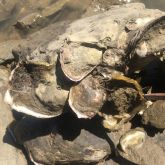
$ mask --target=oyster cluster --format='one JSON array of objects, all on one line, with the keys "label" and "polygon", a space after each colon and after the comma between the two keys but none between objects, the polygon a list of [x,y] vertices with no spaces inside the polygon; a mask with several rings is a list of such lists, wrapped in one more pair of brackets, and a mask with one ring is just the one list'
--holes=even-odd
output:
[{"label": "oyster cluster", "polygon": [[[15,58],[15,66],[11,72],[8,89],[5,95],[5,101],[10,105],[13,110],[27,115],[17,123],[11,126],[12,134],[16,139],[18,143],[23,144],[26,149],[30,159],[36,164],[52,164],[75,163],[96,163],[104,159],[113,152],[110,142],[106,140],[108,132],[117,131],[123,128],[137,114],[143,110],[143,123],[150,124],[158,128],[165,128],[165,119],[163,115],[164,101],[152,102],[152,105],[148,107],[148,102],[140,84],[130,76],[137,71],[141,70],[155,58],[159,58],[164,62],[165,54],[165,17],[164,13],[156,10],[146,9],[140,4],[130,4],[125,6],[115,7],[106,12],[79,20],[71,24],[63,35],[59,36],[59,39],[38,47],[34,50],[27,47],[19,47],[12,52]],[[128,158],[124,153],[131,153],[127,150],[133,150],[141,147],[147,136],[143,129],[137,129],[128,132],[119,139],[119,147],[116,148],[122,156]],[[153,115],[162,116],[162,120],[157,122]],[[155,111],[156,104],[163,104],[160,108]]]}]

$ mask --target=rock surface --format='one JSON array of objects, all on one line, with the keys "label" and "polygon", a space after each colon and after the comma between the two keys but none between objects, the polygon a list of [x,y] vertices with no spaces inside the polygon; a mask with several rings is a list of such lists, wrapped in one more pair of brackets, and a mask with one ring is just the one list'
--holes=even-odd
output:
[{"label": "rock surface", "polygon": [[21,150],[15,148],[15,144],[12,139],[10,135],[6,130],[8,125],[13,119],[13,118],[10,107],[6,104],[4,102],[4,94],[9,76],[9,73],[6,68],[1,66],[0,69],[0,76],[1,74],[0,83],[0,121],[0,156],[0,164],[5,165],[11,164],[14,165],[27,165],[27,162]]},{"label": "rock surface", "polygon": [[98,123],[99,119],[94,119],[90,121],[80,120],[73,116],[69,114],[65,114],[63,117],[59,117],[57,120],[44,122],[26,118],[22,120],[15,125],[13,133],[18,141],[24,145],[32,161],[36,163],[45,164],[67,164],[65,163],[71,164],[75,164],[77,163],[82,164],[95,163],[100,161],[106,158],[111,152],[111,148],[109,144],[106,139],[105,133],[101,126]]},{"label": "rock surface", "polygon": [[165,117],[164,113],[165,105],[165,101],[163,100],[159,100],[155,102],[154,101],[153,105],[152,105],[148,108],[146,110],[143,115],[143,120],[144,124],[148,124],[156,128],[161,129],[165,129]]}]

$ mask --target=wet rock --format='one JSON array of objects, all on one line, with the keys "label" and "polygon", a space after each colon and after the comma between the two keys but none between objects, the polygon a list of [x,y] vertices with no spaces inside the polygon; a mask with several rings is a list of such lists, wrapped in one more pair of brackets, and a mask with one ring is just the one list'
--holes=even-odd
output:
[{"label": "wet rock", "polygon": [[143,115],[143,122],[144,124],[148,124],[156,128],[161,129],[165,129],[165,118],[164,113],[165,105],[165,101],[163,100],[159,100],[155,102],[154,102],[150,107],[146,109]]},{"label": "wet rock", "polygon": [[66,4],[68,0],[63,0],[61,1],[57,1],[51,4],[45,4],[47,6],[42,7],[43,4],[44,6],[44,3],[42,2],[40,3],[43,3],[42,5],[40,4],[41,11],[35,12],[33,12],[18,20],[16,24],[15,25],[16,28],[22,31],[22,33],[26,33],[35,31],[44,27],[51,23],[51,21],[52,21],[50,17],[54,17],[52,16],[58,14],[59,11],[63,9],[61,8]]},{"label": "wet rock", "polygon": [[44,9],[43,9],[41,13],[42,15],[42,17],[49,17],[55,14],[61,10],[62,10],[63,6],[70,0],[60,0],[62,1],[57,1],[48,6]]}]

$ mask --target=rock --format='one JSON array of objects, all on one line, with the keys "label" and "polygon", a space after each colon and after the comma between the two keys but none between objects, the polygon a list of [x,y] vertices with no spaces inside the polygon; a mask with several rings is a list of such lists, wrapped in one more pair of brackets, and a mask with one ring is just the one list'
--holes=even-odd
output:
[{"label": "rock", "polygon": [[163,100],[159,100],[155,102],[152,105],[144,111],[143,118],[143,122],[144,124],[148,124],[156,128],[161,129],[165,129],[165,117],[164,113],[165,105],[165,101]]},{"label": "rock", "polygon": [[55,14],[61,10],[63,10],[61,9],[65,6],[63,5],[66,5],[69,0],[60,0],[62,1],[57,1],[43,9],[41,13],[42,15],[42,17],[47,18]]},{"label": "rock", "polygon": [[124,158],[136,164],[151,165],[158,164],[162,164],[165,160],[165,155],[164,151],[154,140],[149,137],[147,137],[142,147],[138,148],[133,148],[128,151],[130,152],[124,153],[125,152],[120,152],[120,155]]},{"label": "rock", "polygon": [[0,83],[0,147],[1,145],[0,152],[0,156],[1,154],[0,160],[0,164],[5,165],[9,164],[16,165],[27,165],[27,162],[21,150],[17,149],[14,147],[15,143],[12,140],[9,134],[6,130],[6,126],[7,127],[9,123],[13,121],[13,117],[9,106],[8,105],[4,103],[4,94],[7,87],[7,84],[9,76],[9,71],[4,67],[0,66],[0,76],[1,74]]},{"label": "rock", "polygon": [[18,40],[19,41],[15,40],[13,40],[9,41],[0,43],[0,64],[1,64],[13,61],[14,59],[14,57],[12,53],[12,49],[16,48],[17,46],[23,42],[24,41]]},{"label": "rock", "polygon": [[102,160],[111,153],[110,147],[104,136],[104,132],[98,123],[98,119],[92,120],[88,122],[81,120],[77,119],[71,115],[67,114],[62,117],[58,118],[58,119],[51,122],[47,120],[47,122],[31,119],[24,119],[17,123],[13,131],[16,138],[19,142],[23,144],[30,158],[35,164],[39,163],[44,164],[62,164],[68,163],[86,164],[100,162],[98,161]]},{"label": "rock", "polygon": [[30,14],[19,20],[17,22],[15,25],[18,29],[23,30],[26,32],[37,27],[38,25],[38,27],[42,25],[43,23],[44,18],[42,18],[42,16],[38,13],[33,13],[31,14]]}]

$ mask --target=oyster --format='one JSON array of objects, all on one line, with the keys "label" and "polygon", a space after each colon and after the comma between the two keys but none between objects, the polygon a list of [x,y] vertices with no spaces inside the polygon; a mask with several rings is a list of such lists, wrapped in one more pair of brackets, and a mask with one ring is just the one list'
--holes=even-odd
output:
[{"label": "oyster", "polygon": [[126,152],[122,151],[124,150],[118,149],[120,155],[124,158],[128,160],[133,163],[138,164],[144,164],[148,165],[161,164],[164,162],[164,155],[165,155],[162,147],[160,146],[159,141],[157,141],[147,136],[145,132],[140,129],[134,129],[136,130],[132,130],[121,137],[120,142],[120,143],[125,151]]},{"label": "oyster", "polygon": [[68,91],[61,89],[57,88],[58,86],[55,71],[55,66],[57,59],[57,55],[55,52],[46,50],[46,49],[40,47],[32,52],[21,50],[23,51],[16,54],[19,55],[19,61],[16,68],[12,72],[10,78],[10,86],[5,95],[5,100],[14,110],[39,118],[49,118],[57,116],[61,114],[66,101],[68,96]]},{"label": "oyster", "polygon": [[95,48],[93,48],[76,44],[66,44],[61,48],[60,59],[61,67],[64,73],[67,77],[68,78],[73,81],[79,81],[81,80],[92,71],[95,67],[101,63],[102,57],[102,51]]},{"label": "oyster", "polygon": [[107,89],[107,100],[101,111],[100,110],[99,115],[103,117],[103,124],[105,128],[111,131],[115,131],[121,128],[122,125],[130,120],[141,110],[144,105],[143,104],[143,98],[141,88],[137,83],[132,82],[132,81],[133,80],[123,76],[119,76],[114,79],[110,80],[106,82],[105,89]]},{"label": "oyster", "polygon": [[[109,133],[105,132],[105,128],[111,131],[120,131],[120,128],[128,127],[131,128],[131,119],[140,111],[147,108],[142,88],[137,81],[132,78],[130,73],[142,68],[150,61],[157,57],[161,57],[164,61],[164,19],[163,12],[150,9],[145,9],[143,5],[137,4],[128,4],[121,7],[117,6],[106,12],[79,20],[69,25],[65,33],[59,36],[58,40],[50,43],[44,47],[39,47],[33,51],[30,49],[22,49],[17,51],[13,51],[17,65],[11,73],[9,86],[6,95],[5,99],[11,106],[14,110],[39,118],[57,118],[41,120],[29,117],[25,117],[12,128],[13,135],[19,143],[24,146],[31,160],[36,164],[58,164],[67,163],[84,164],[97,163],[101,160],[105,159],[111,152]],[[145,160],[139,163],[140,155],[141,151],[146,152],[148,148],[139,146],[149,142],[143,141],[147,136],[143,130],[136,129],[130,131],[121,137],[119,152],[123,157],[139,164],[144,164]],[[65,103],[69,103],[70,108],[74,111],[78,118],[72,115]],[[152,46],[154,40],[156,34],[160,42]],[[141,64],[139,69],[135,64],[136,59]]]},{"label": "oyster", "polygon": [[[165,16],[162,16],[148,23],[149,24],[145,26],[139,30],[130,43],[130,45],[135,46],[135,49],[130,55],[132,59],[130,63],[130,66],[132,70],[141,70],[145,66],[152,61],[153,61],[155,56],[159,58],[163,58],[165,49],[165,42],[164,38],[165,30]],[[154,37],[157,36],[156,38]]]},{"label": "oyster", "polygon": [[78,118],[91,118],[95,116],[99,111],[102,107],[105,101],[106,97],[106,93],[104,89],[102,88],[101,87],[99,80],[100,79],[94,78],[91,76],[89,76],[84,79],[78,84],[72,87],[71,88],[69,94],[69,104],[73,111],[77,114]]},{"label": "oyster", "polygon": [[[110,82],[114,79],[121,81],[125,81],[125,83],[130,84],[135,87],[135,91],[137,91],[136,101],[134,102],[139,103],[138,99],[143,99],[143,94],[142,90],[140,86],[136,81],[126,77],[122,75],[125,74],[127,69],[127,64],[132,60],[127,57],[128,42],[132,42],[131,38],[132,34],[136,33],[136,29],[141,28],[145,28],[146,24],[157,18],[162,14],[158,13],[154,15],[147,10],[144,10],[144,15],[140,13],[140,18],[133,14],[134,12],[138,12],[138,10],[134,9],[131,14],[136,23],[136,28],[129,29],[124,29],[128,24],[128,13],[123,14],[122,17],[117,15],[116,13],[119,9],[115,8],[107,12],[107,16],[105,13],[80,20],[77,21],[71,24],[69,28],[67,29],[65,34],[60,37],[65,39],[64,45],[61,49],[60,58],[61,67],[66,77],[73,81],[78,81],[83,80],[79,84],[71,88],[69,98],[69,104],[73,111],[77,113],[78,117],[85,118],[90,118],[95,115],[90,113],[95,111],[88,108],[87,103],[87,99],[84,103],[83,97],[88,89],[84,90],[81,86],[85,83],[87,83],[83,86],[88,86],[89,83],[85,81],[87,79],[86,76],[92,72],[96,66],[96,70],[101,67],[101,69],[98,74],[102,75],[102,79],[109,79]],[[134,115],[124,114],[120,114],[120,117],[117,113],[117,118],[113,121],[118,122],[115,120],[120,120],[124,117],[126,121]],[[98,58],[94,58],[97,62],[91,65],[90,62],[93,62],[93,55],[87,55],[86,51],[92,52],[88,50],[96,50],[95,54]],[[94,110],[98,113],[100,108],[103,104]],[[135,48],[129,46],[129,51]],[[85,115],[80,112],[84,112],[89,114],[89,115]],[[112,17],[111,18],[107,17],[109,13]],[[100,113],[101,116],[105,117],[105,115]],[[126,7],[121,10],[125,11]],[[81,89],[81,93],[77,94]],[[147,13],[148,17],[145,17]],[[109,116],[108,119],[112,118]],[[107,88],[110,90],[112,88]],[[130,105],[132,104],[128,101]],[[83,110],[86,109],[86,112]],[[92,58],[92,60],[88,59]],[[77,78],[73,77],[77,76]],[[73,98],[73,94],[75,95]],[[135,107],[136,105],[132,106]],[[86,63],[83,62],[86,61]]]},{"label": "oyster", "polygon": [[[86,76],[98,65],[104,63],[113,69],[118,69],[124,72],[123,68],[125,69],[128,58],[126,57],[127,53],[128,44],[132,38],[132,33],[135,33],[136,29],[127,31],[125,28],[129,21],[134,20],[138,20],[140,16],[141,21],[140,25],[137,23],[137,28],[143,27],[150,21],[161,16],[163,13],[155,12],[154,14],[150,12],[150,10],[145,9],[143,5],[139,5],[137,8],[131,4],[126,5],[128,6],[115,7],[110,10],[106,12],[76,21],[70,25],[70,26],[63,35],[59,37],[60,40],[64,40],[64,44],[61,48],[60,59],[61,66],[64,73],[70,80],[75,81],[80,81]],[[131,13],[128,12],[127,7],[132,7]],[[133,49],[132,47],[129,47],[129,51]],[[121,17],[121,12],[123,13]]]},{"label": "oyster", "polygon": [[119,143],[120,147],[122,150],[122,151],[127,153],[127,150],[129,150],[129,148],[136,148],[134,149],[141,147],[142,147],[143,144],[145,140],[146,135],[144,131],[140,129],[137,128],[129,131],[121,137]]}]

